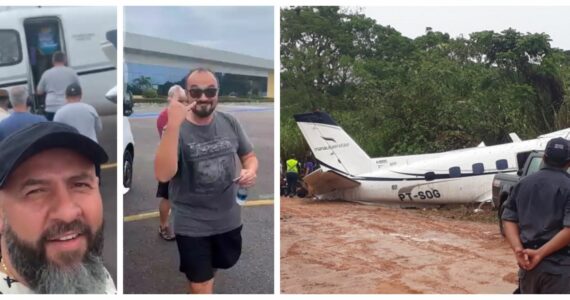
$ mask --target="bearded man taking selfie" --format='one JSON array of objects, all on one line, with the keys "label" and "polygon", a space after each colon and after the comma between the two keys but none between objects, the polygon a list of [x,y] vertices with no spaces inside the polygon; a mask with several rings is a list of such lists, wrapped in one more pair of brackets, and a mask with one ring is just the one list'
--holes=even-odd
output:
[{"label": "bearded man taking selfie", "polygon": [[96,142],[78,133],[76,129],[64,124],[52,122],[42,122],[13,133],[0,143],[0,230],[1,238],[0,293],[29,293],[62,294],[89,293],[116,293],[114,282],[102,262],[103,236],[103,202],[99,187],[100,167],[108,158],[105,152]]}]

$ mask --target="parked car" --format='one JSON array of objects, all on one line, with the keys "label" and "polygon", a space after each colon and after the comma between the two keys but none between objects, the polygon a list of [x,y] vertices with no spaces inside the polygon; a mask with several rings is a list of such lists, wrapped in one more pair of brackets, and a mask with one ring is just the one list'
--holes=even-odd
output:
[{"label": "parked car", "polygon": [[499,173],[494,177],[492,185],[492,197],[493,205],[498,209],[499,225],[499,229],[502,235],[504,235],[501,217],[504,210],[504,204],[508,198],[516,184],[524,177],[532,174],[539,170],[543,164],[543,157],[544,151],[536,151],[530,151],[522,152],[517,154],[517,162],[519,167],[516,174]]}]

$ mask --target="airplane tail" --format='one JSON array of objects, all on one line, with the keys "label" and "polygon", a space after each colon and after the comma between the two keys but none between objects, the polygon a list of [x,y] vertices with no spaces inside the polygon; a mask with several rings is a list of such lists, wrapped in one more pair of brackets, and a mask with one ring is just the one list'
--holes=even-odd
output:
[{"label": "airplane tail", "polygon": [[374,169],[374,164],[370,158],[356,143],[327,113],[319,112],[293,115],[305,139],[309,145],[315,157],[319,162],[321,166],[335,171],[341,174],[350,175],[356,175],[369,172]]}]

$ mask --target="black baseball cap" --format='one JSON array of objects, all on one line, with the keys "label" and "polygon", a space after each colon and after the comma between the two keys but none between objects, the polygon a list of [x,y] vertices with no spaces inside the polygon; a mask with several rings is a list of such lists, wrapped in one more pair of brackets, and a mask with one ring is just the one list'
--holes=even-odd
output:
[{"label": "black baseball cap", "polygon": [[49,149],[58,148],[65,148],[76,152],[93,162],[96,168],[97,177],[100,173],[100,165],[108,160],[108,156],[104,150],[99,144],[87,137],[81,134],[74,128],[66,124],[55,122],[40,122],[15,132],[0,142],[0,189],[4,187],[9,176],[18,166],[34,155]]},{"label": "black baseball cap", "polygon": [[554,138],[549,141],[545,149],[545,156],[551,161],[557,164],[563,164],[570,161],[570,148],[569,141],[563,138],[559,137],[560,138]]},{"label": "black baseball cap", "polygon": [[76,82],[75,82],[71,84],[66,88],[65,95],[66,97],[81,96],[82,94],[82,90],[80,84]]}]

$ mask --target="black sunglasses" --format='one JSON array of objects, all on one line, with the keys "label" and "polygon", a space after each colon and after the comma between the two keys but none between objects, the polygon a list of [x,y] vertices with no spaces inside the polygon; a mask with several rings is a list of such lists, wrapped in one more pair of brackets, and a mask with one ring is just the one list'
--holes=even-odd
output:
[{"label": "black sunglasses", "polygon": [[196,99],[201,98],[202,94],[203,94],[208,98],[212,98],[216,96],[218,89],[216,88],[208,88],[204,89],[196,88],[192,88],[188,90],[191,97]]}]

